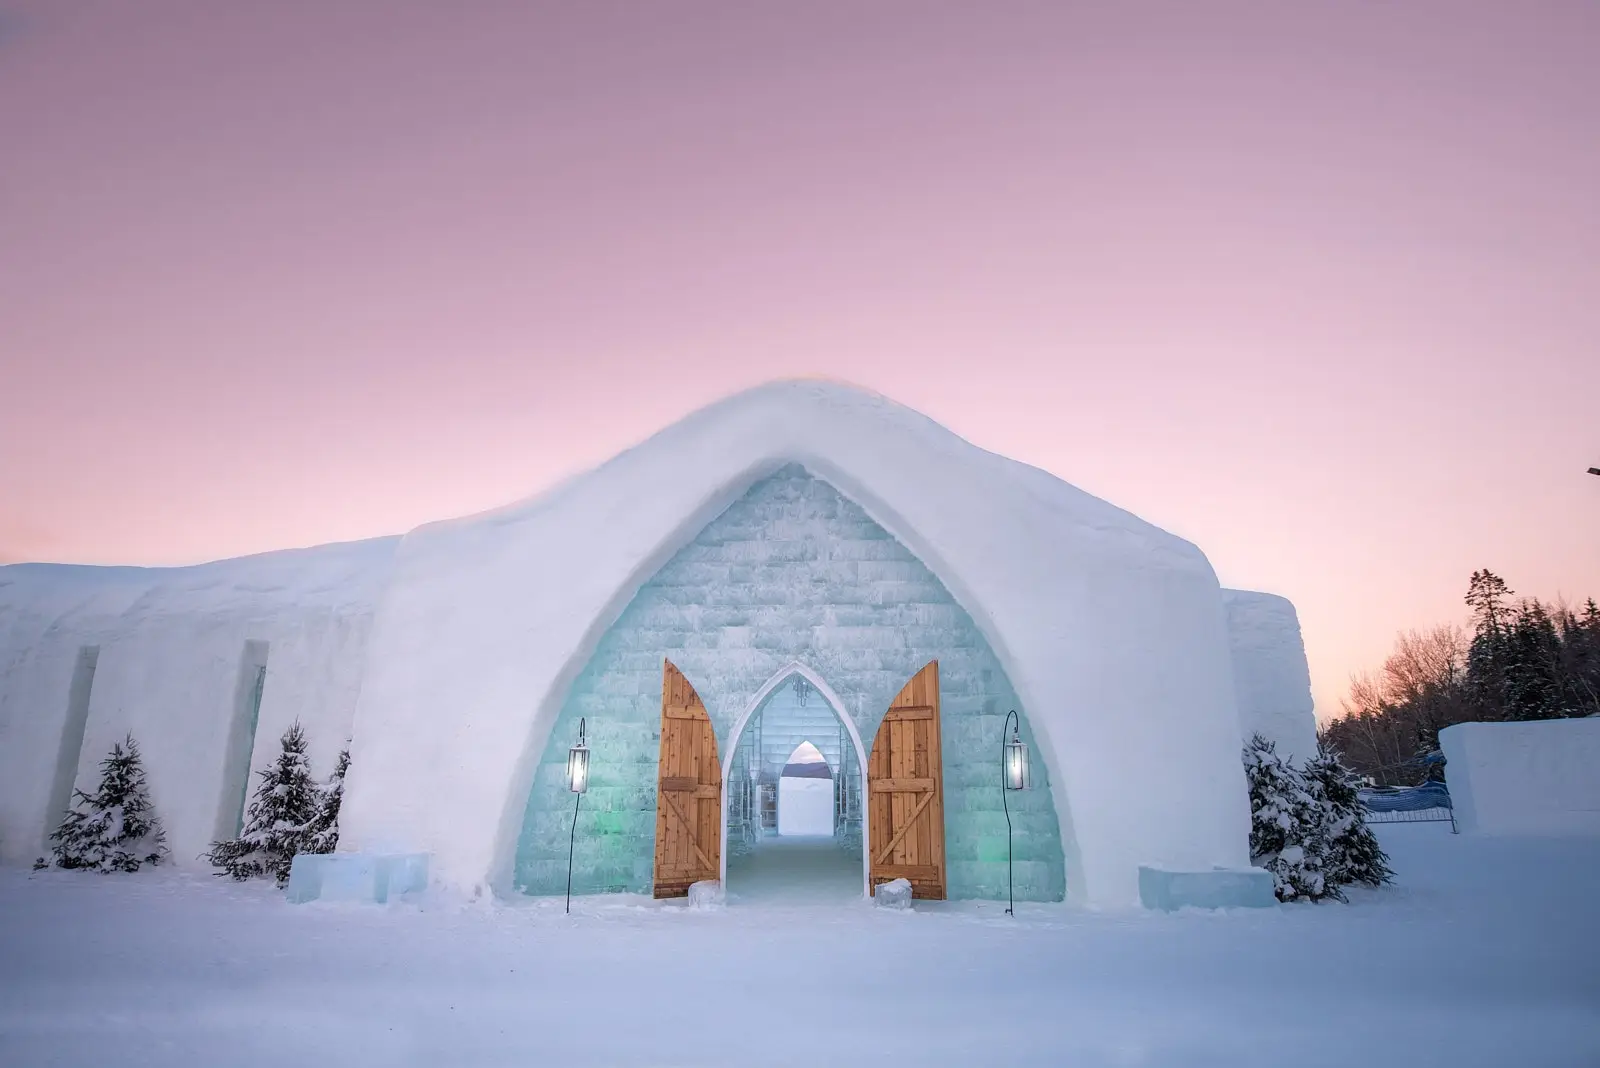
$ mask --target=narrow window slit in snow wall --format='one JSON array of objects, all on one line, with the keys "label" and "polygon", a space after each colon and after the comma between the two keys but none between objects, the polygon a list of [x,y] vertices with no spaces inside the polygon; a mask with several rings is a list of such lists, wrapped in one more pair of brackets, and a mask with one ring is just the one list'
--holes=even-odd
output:
[{"label": "narrow window slit in snow wall", "polygon": [[[939,660],[948,896],[955,898],[1006,898],[1007,850],[999,764],[1003,722],[1008,709],[1020,709],[1024,740],[1033,743],[1028,719],[1000,663],[971,618],[923,563],[856,503],[793,463],[755,484],[642,585],[576,677],[539,757],[514,857],[513,886],[527,894],[561,894],[565,887],[573,805],[564,780],[567,749],[576,739],[579,717],[586,717],[591,755],[590,788],[577,819],[572,891],[651,893],[663,659],[678,665],[705,703],[721,751],[727,751],[733,726],[762,686],[791,661],[803,662],[834,690],[868,748],[892,699],[931,660]],[[1016,842],[1016,895],[1019,900],[1063,900],[1065,890],[1063,848],[1046,769],[1036,765],[1032,790],[1009,798]]]},{"label": "narrow window slit in snow wall", "polygon": [[98,661],[99,646],[82,646],[77,656],[69,689],[67,713],[63,725],[47,811],[44,838],[46,846],[52,833],[57,829],[70,806],[84,740],[93,683]]},{"label": "narrow window slit in snow wall", "polygon": [[266,680],[269,642],[250,640],[245,642],[236,685],[224,762],[221,791],[214,836],[216,840],[232,839],[242,831],[254,742]]}]

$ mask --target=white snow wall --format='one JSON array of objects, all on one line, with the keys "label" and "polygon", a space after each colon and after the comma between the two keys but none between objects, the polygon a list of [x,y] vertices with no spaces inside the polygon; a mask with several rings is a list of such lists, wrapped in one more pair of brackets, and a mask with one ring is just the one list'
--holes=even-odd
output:
[{"label": "white snow wall", "polygon": [[[922,562],[832,486],[793,464],[760,481],[650,578],[607,632],[567,696],[534,777],[518,847],[514,885],[531,894],[559,894],[565,889],[573,804],[565,782],[567,747],[575,742],[579,717],[586,718],[590,749],[590,788],[577,821],[573,892],[622,891],[649,893],[652,885],[663,658],[671,660],[697,690],[713,724],[720,759],[727,755],[732,729],[757,692],[791,662],[805,663],[840,697],[868,752],[891,699],[929,661],[939,661],[947,893],[952,898],[1004,898],[1007,886],[1006,828],[998,769],[1007,710],[1018,708],[1025,740],[1034,745],[1029,716],[992,651],[967,614]],[[1025,900],[1061,900],[1065,891],[1062,843],[1046,768],[1040,768],[1032,791],[1009,798],[1014,832],[1016,897]],[[838,730],[832,713],[818,708],[829,734]]]},{"label": "white snow wall", "polygon": [[1242,742],[1257,732],[1276,744],[1277,753],[1301,763],[1316,754],[1316,727],[1308,664],[1296,611],[1292,603],[1283,597],[1262,593],[1225,589],[1221,592],[1226,616]]},{"label": "white snow wall", "polygon": [[1600,835],[1600,717],[1525,722],[1462,723],[1440,731],[1440,746],[1446,760],[1445,775],[1459,828],[1464,832],[1511,835]]},{"label": "white snow wall", "polygon": [[1227,632],[1216,575],[1197,548],[1044,472],[976,448],[930,420],[877,395],[827,382],[782,382],[751,390],[696,413],[598,468],[536,499],[483,515],[420,528],[403,539],[368,649],[342,817],[341,850],[428,852],[431,875],[443,888],[510,893],[518,840],[540,756],[576,678],[642,585],[755,482],[794,462],[836,487],[928,567],[980,630],[1026,708],[1050,782],[1065,848],[1069,901],[1136,907],[1141,863],[1189,871],[1247,864],[1248,808]]},{"label": "white snow wall", "polygon": [[[131,731],[142,752],[156,809],[166,827],[173,864],[204,869],[200,856],[220,827],[233,828],[238,798],[227,786],[229,739],[239,705],[242,661],[264,654],[267,670],[258,720],[249,757],[250,776],[275,758],[281,732],[296,718],[306,730],[314,772],[327,775],[350,733],[374,606],[397,538],[168,569],[19,565],[0,568],[0,860],[26,863],[45,852],[47,834],[60,822],[54,793],[61,763],[74,787],[91,792],[99,782],[99,764],[113,743]],[[84,698],[81,746],[73,747],[73,697]],[[84,678],[84,650],[95,649],[92,679]]]}]

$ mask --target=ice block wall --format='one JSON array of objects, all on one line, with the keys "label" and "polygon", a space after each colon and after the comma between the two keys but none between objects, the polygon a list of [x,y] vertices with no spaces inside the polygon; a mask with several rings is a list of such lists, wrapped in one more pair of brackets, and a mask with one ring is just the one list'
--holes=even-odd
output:
[{"label": "ice block wall", "polygon": [[[643,585],[576,679],[542,752],[528,800],[515,860],[514,886],[530,894],[563,892],[573,805],[564,777],[567,748],[576,740],[578,718],[586,716],[592,753],[591,786],[578,819],[573,892],[649,892],[652,874],[662,661],[670,658],[697,689],[715,728],[720,756],[725,756],[734,724],[766,681],[792,660],[806,663],[837,692],[868,750],[888,703],[929,660],[940,661],[948,893],[954,898],[1006,896],[1006,835],[998,768],[1003,719],[1010,708],[1020,708],[1026,740],[1033,741],[1011,683],[973,621],[927,567],[852,501],[796,464],[756,483]],[[1066,892],[1062,840],[1043,760],[1035,762],[1033,791],[1011,797],[1017,898],[1060,901]]]}]

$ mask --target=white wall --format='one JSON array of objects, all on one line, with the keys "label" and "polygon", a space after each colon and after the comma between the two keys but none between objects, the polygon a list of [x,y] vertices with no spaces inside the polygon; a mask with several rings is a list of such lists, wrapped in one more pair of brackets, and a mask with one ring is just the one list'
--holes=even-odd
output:
[{"label": "white wall", "polygon": [[802,836],[831,835],[833,831],[833,780],[829,778],[810,778],[794,776],[783,776],[779,778],[778,795],[778,834],[782,836],[797,835]]},{"label": "white wall", "polygon": [[1281,596],[1247,591],[1222,590],[1242,738],[1245,742],[1255,732],[1274,742],[1279,753],[1300,763],[1316,754],[1316,728],[1308,664],[1294,604]]},{"label": "white wall", "polygon": [[1600,717],[1516,723],[1464,723],[1440,731],[1441,747],[1447,762],[1445,773],[1459,828],[1464,832],[1507,835],[1600,835]]},{"label": "white wall", "polygon": [[350,733],[373,610],[396,539],[381,539],[181,568],[153,569],[26,565],[0,568],[0,861],[27,862],[39,855],[60,814],[47,812],[79,650],[89,644],[99,648],[74,786],[91,791],[99,782],[99,765],[113,742],[132,732],[142,751],[154,804],[167,832],[173,864],[204,869],[199,855],[213,838],[221,809],[228,737],[246,641],[267,642],[267,676],[252,752],[250,778],[275,757],[279,735],[297,717],[307,731],[313,770],[326,776]]}]

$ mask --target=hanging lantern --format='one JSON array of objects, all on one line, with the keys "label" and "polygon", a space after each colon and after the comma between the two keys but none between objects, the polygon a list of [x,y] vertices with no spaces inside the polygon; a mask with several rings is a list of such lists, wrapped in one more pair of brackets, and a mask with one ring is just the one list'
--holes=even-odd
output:
[{"label": "hanging lantern", "polygon": [[[1008,792],[1029,789],[1031,782],[1027,745],[1019,737],[1020,718],[1016,711],[1011,710],[1002,726],[1002,803],[1006,818],[1008,849],[1008,900],[1007,915],[1014,915],[1014,897],[1012,827],[1007,800]],[[1011,729],[1011,737],[1006,741],[1005,732],[1008,725]]]},{"label": "hanging lantern", "polygon": [[570,748],[567,769],[567,776],[570,791],[581,795],[586,792],[589,774],[589,760],[590,752],[585,743],[585,720],[581,718],[578,743]]},{"label": "hanging lantern", "polygon": [[1011,739],[1005,743],[1004,767],[1005,771],[1005,788],[1012,791],[1028,789],[1031,785],[1031,778],[1027,745],[1020,740],[1016,726],[1013,726]]}]

